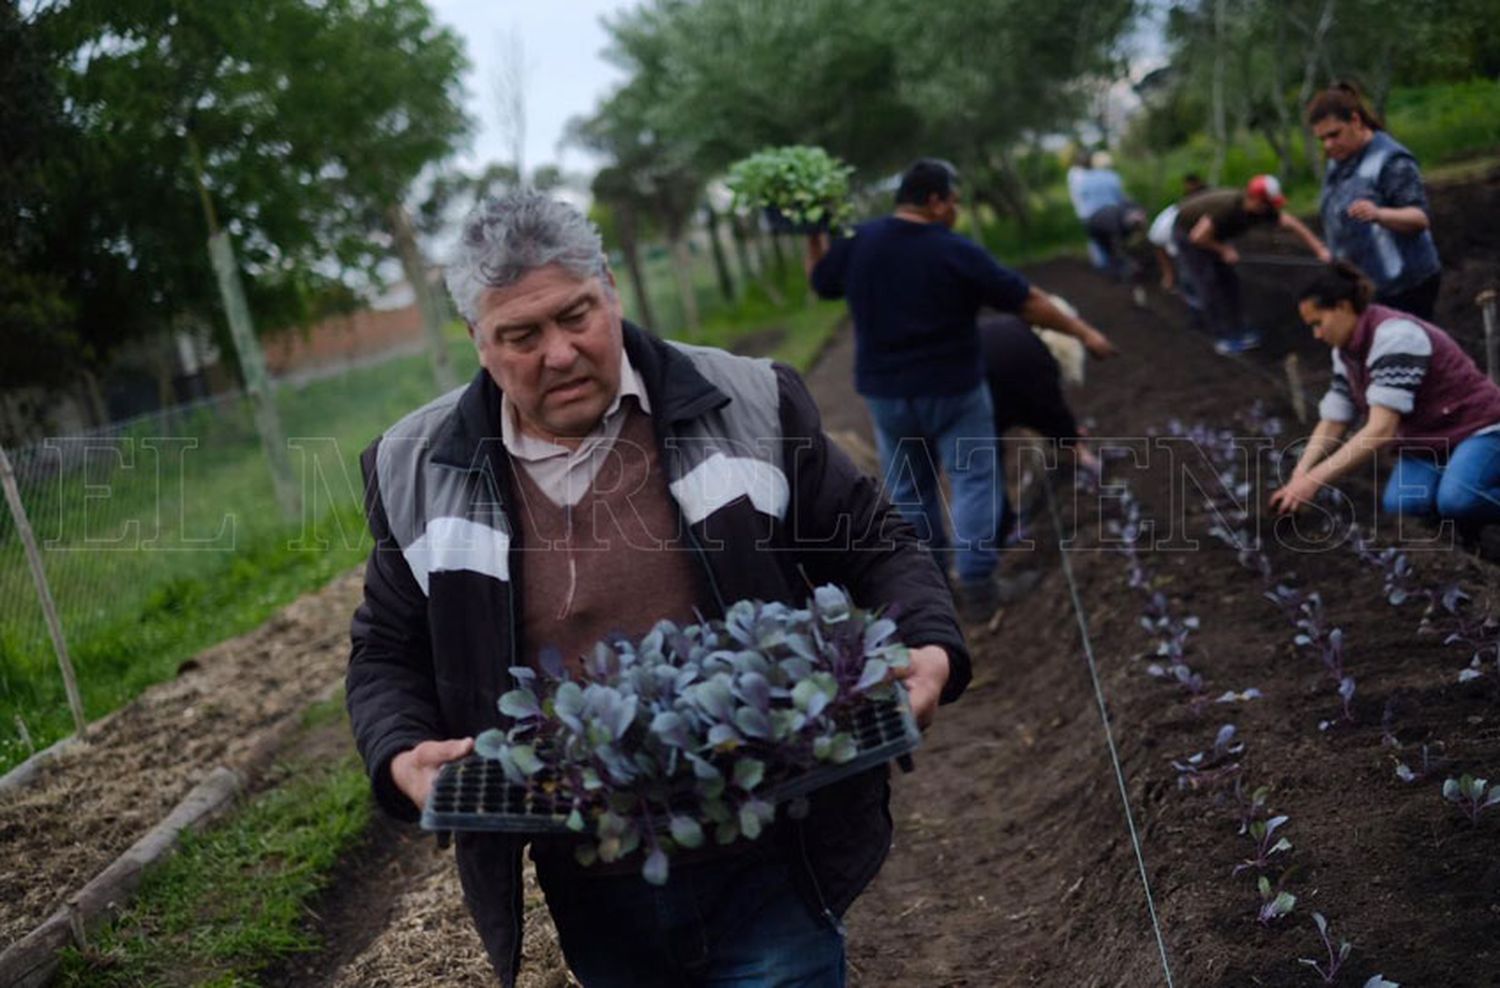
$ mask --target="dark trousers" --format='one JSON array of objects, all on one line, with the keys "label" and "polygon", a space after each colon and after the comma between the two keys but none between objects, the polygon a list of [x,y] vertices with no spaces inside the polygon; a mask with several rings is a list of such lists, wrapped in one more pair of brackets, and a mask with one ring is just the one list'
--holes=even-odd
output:
[{"label": "dark trousers", "polygon": [[1104,260],[1104,271],[1113,278],[1130,281],[1135,279],[1139,266],[1125,248],[1131,231],[1125,226],[1125,215],[1129,205],[1117,204],[1100,208],[1085,219],[1084,225],[1087,234],[1098,249]]},{"label": "dark trousers", "polygon": [[650,886],[637,874],[561,880],[554,870],[539,867],[539,876],[566,960],[585,988],[843,988],[846,978],[843,929],[832,917],[816,915],[799,893],[785,849],[768,843],[718,860],[673,866],[666,886]]},{"label": "dark trousers", "polygon": [[1215,252],[1196,247],[1182,238],[1179,242],[1179,262],[1187,271],[1200,296],[1204,317],[1210,329],[1218,338],[1226,340],[1238,338],[1244,331],[1239,279],[1234,269]]},{"label": "dark trousers", "polygon": [[1424,281],[1404,291],[1388,294],[1378,293],[1375,300],[1380,304],[1414,315],[1423,320],[1432,321],[1441,283],[1441,270]]}]

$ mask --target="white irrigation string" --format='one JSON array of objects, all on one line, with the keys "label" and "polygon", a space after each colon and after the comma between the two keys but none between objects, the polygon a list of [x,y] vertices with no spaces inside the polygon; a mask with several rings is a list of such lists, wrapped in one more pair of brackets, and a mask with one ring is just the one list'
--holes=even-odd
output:
[{"label": "white irrigation string", "polygon": [[1084,608],[1066,549],[1062,545],[1062,523],[1050,483],[1044,477],[1042,481],[1058,542],[1062,568],[1069,590],[1085,652],[1127,823],[1168,988],[1173,988],[1173,980],[1163,935],[1154,902],[1141,843],[1131,810],[1127,784],[1110,723],[1106,701],[1103,692]]}]

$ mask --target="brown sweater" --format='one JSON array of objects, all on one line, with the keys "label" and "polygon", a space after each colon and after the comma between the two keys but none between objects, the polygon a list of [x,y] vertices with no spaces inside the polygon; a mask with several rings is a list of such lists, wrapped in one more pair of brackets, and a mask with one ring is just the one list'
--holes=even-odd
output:
[{"label": "brown sweater", "polygon": [[520,601],[523,655],[532,666],[543,649],[556,648],[567,663],[575,664],[603,638],[620,635],[638,639],[662,618],[682,624],[694,621],[704,592],[690,546],[683,540],[679,516],[668,490],[650,417],[632,401],[621,431],[587,493],[571,508],[557,505],[542,492],[519,461],[512,461],[519,503],[512,515],[520,530]]}]

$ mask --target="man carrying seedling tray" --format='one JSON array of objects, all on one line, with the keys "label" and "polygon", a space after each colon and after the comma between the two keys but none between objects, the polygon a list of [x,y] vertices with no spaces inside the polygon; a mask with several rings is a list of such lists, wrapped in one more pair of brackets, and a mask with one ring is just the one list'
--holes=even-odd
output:
[{"label": "man carrying seedling tray", "polygon": [[[546,665],[579,668],[601,640],[642,637],[664,618],[682,625],[744,612],[741,600],[806,607],[814,585],[842,584],[856,607],[890,616],[908,662],[892,665],[920,724],[961,693],[969,679],[969,659],[943,577],[899,516],[822,431],[817,408],[796,373],[781,365],[663,341],[625,321],[597,231],[572,208],[529,190],[480,203],[467,220],[446,280],[483,366],[468,386],[417,410],[387,430],[362,456],[373,548],[367,567],[364,599],[354,617],[346,696],[356,739],[381,807],[400,818],[415,819],[443,765],[472,753],[476,734],[501,726],[498,701]],[[891,843],[887,771],[881,766],[814,792],[797,818],[782,813],[757,837],[680,855],[660,885],[646,881],[639,858],[584,866],[566,844],[533,844],[533,858],[572,971],[588,986],[734,984],[834,986],[844,983],[843,913],[877,872]],[[463,831],[456,836],[457,862],[468,906],[502,985],[514,985],[521,955],[521,836]]]}]

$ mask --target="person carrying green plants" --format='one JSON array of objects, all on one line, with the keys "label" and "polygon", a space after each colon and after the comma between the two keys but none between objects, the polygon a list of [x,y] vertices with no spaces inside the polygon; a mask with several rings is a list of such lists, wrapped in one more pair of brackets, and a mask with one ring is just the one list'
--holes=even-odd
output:
[{"label": "person carrying green plants", "polygon": [[[812,288],[823,298],[847,298],[855,333],[855,386],[872,414],[883,475],[894,502],[932,549],[945,573],[953,565],[961,614],[970,621],[987,620],[1003,597],[1020,589],[1011,579],[997,579],[1004,508],[1004,487],[976,320],[981,306],[1019,314],[1027,322],[1075,336],[1096,358],[1112,356],[1115,348],[1099,330],[1058,308],[1021,275],[996,263],[980,246],[953,232],[959,205],[959,175],[951,163],[923,158],[902,175],[893,214],[858,225],[853,236],[831,241],[825,233],[809,235],[805,262]],[[947,474],[952,490],[953,535],[951,545],[939,485],[939,469]]]},{"label": "person carrying green plants", "polygon": [[[345,693],[355,737],[380,807],[400,819],[415,820],[443,764],[473,752],[475,736],[496,725],[497,702],[519,679],[507,669],[540,666],[552,649],[569,669],[605,638],[642,636],[659,621],[722,618],[735,601],[756,600],[801,607],[815,584],[842,584],[858,607],[889,612],[910,660],[899,673],[919,724],[962,693],[970,677],[968,652],[942,574],[877,488],[824,434],[814,401],[795,371],[771,362],[670,343],[625,321],[599,234],[577,210],[533,190],[483,200],[466,220],[446,281],[483,366],[469,384],[403,417],[362,454],[373,544],[353,629]],[[805,817],[780,819],[757,838],[682,855],[662,886],[645,882],[639,855],[585,868],[566,844],[533,842],[530,851],[569,966],[587,988],[700,984],[842,986],[845,966],[842,914],[877,872],[892,842],[888,777],[883,765],[812,793]],[[457,865],[468,907],[502,985],[515,985],[521,954],[523,837],[465,831],[456,836]]]}]

